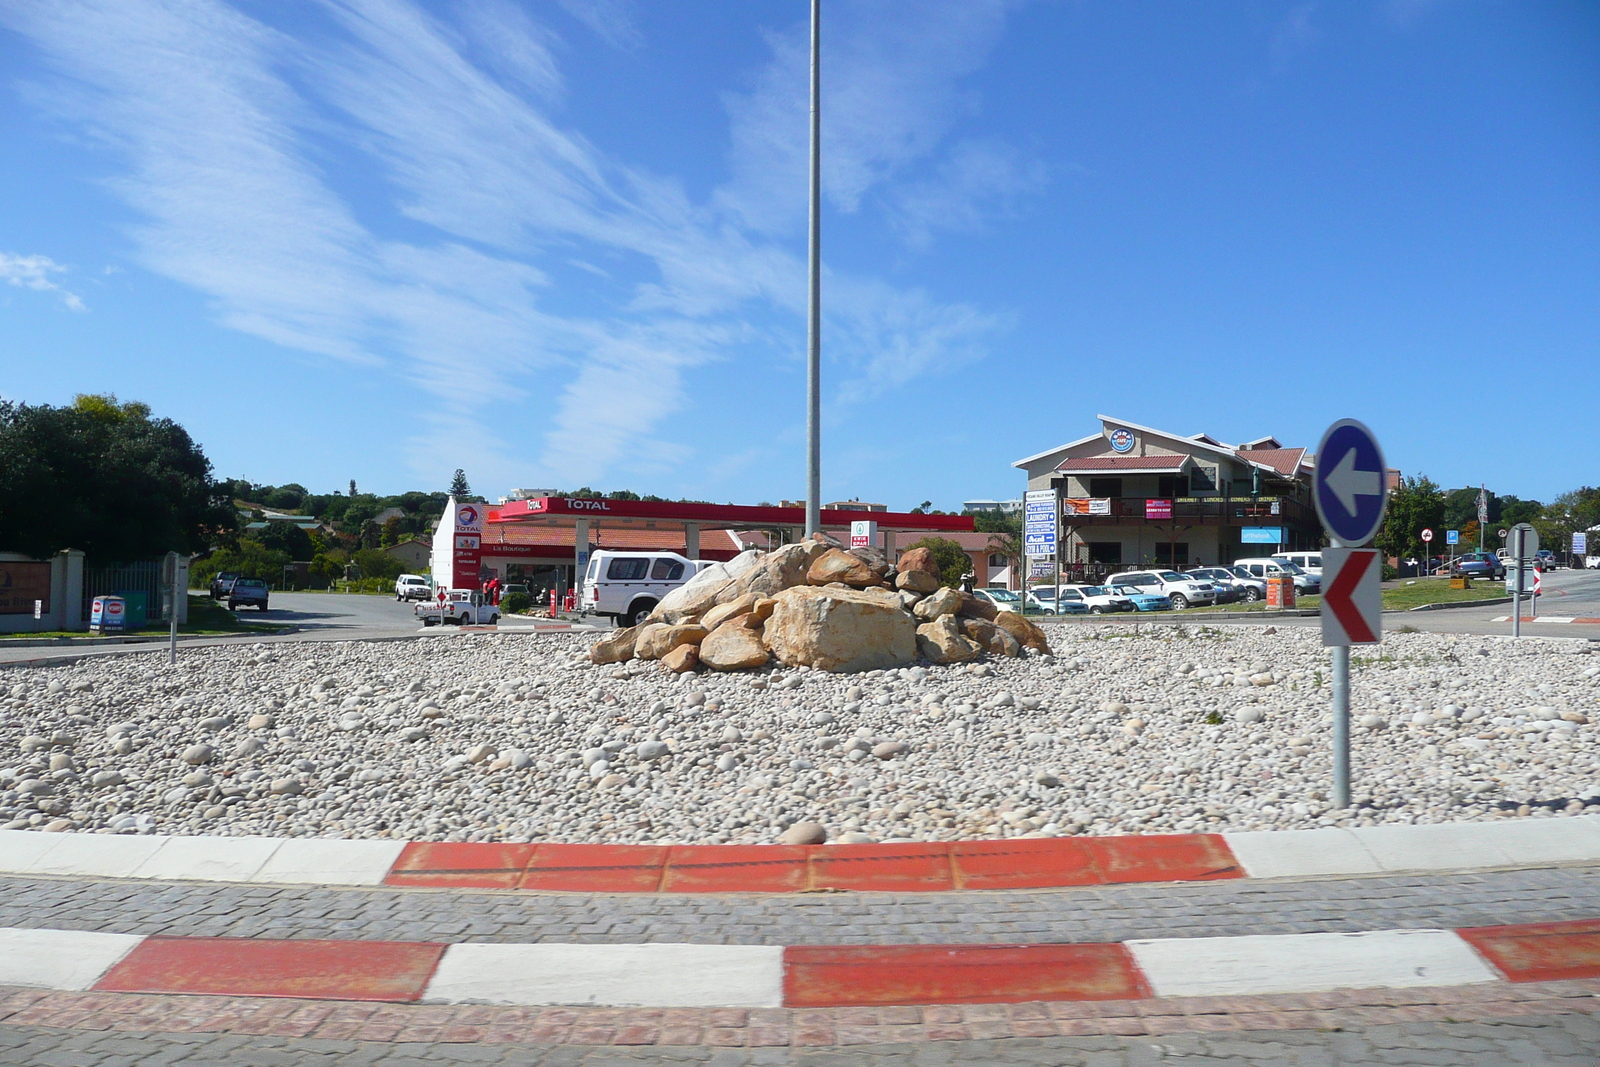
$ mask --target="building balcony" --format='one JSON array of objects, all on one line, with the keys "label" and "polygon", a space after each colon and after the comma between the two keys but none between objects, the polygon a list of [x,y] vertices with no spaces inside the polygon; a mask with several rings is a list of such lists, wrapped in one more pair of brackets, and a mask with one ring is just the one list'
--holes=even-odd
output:
[{"label": "building balcony", "polygon": [[[1061,521],[1071,527],[1123,526],[1132,524],[1246,526],[1270,525],[1315,526],[1319,522],[1313,508],[1294,498],[1270,496],[1236,497],[1119,497],[1103,498],[1109,506],[1109,514],[1081,514],[1068,510]],[[1149,500],[1171,500],[1171,517],[1152,517],[1148,507]]]}]

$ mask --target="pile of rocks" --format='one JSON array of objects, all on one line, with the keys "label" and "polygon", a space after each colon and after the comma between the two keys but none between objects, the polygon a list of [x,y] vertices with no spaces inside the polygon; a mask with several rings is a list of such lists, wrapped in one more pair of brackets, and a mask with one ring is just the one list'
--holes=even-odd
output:
[{"label": "pile of rocks", "polygon": [[822,535],[764,554],[752,551],[706,569],[664,599],[645,623],[608,634],[592,647],[589,659],[597,664],[656,659],[673,672],[684,673],[703,665],[721,672],[764,667],[773,658],[785,665],[842,673],[903,667],[921,659],[931,664],[965,663],[989,655],[1014,658],[1026,652],[1050,653],[1043,631],[1017,613],[997,610],[992,603],[941,585],[934,557],[927,548],[911,548],[894,567],[878,549],[844,549]]}]

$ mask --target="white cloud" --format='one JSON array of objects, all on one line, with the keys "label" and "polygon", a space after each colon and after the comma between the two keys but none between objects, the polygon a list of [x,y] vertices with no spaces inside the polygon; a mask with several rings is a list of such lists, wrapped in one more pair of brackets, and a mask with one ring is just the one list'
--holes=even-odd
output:
[{"label": "white cloud", "polygon": [[57,298],[70,310],[82,312],[87,310],[80,298],[51,280],[52,275],[65,273],[67,268],[42,255],[16,255],[0,252],[0,279],[12,286],[56,294]]},{"label": "white cloud", "polygon": [[624,49],[637,48],[643,41],[643,35],[638,28],[633,4],[627,0],[559,0],[561,7],[568,13],[612,45]]},{"label": "white cloud", "polygon": [[978,232],[990,218],[1013,217],[1018,201],[1043,189],[1047,179],[1046,167],[1040,162],[1026,157],[1006,143],[964,141],[955,145],[930,179],[902,184],[889,198],[889,219],[913,247],[925,247],[931,243],[934,231]]},{"label": "white cloud", "polygon": [[[0,18],[34,42],[62,79],[34,91],[63,118],[94,134],[122,164],[111,185],[142,217],[133,232],[142,264],[208,294],[222,323],[281,344],[409,377],[435,399],[426,416],[430,440],[476,433],[484,399],[538,398],[540,431],[510,438],[473,465],[565,485],[630,472],[655,477],[692,454],[666,431],[692,390],[685,375],[741,349],[793,351],[805,298],[803,259],[793,233],[780,233],[788,208],[758,196],[759,175],[773,176],[797,129],[803,159],[805,108],[783,117],[780,90],[795,71],[783,39],[755,94],[734,105],[734,179],[706,203],[695,202],[676,181],[611,158],[548,114],[565,90],[548,29],[503,0],[478,0],[441,21],[407,0],[323,0],[342,33],[316,43],[293,38],[216,0],[18,0]],[[953,1],[910,18],[878,0],[835,24],[841,61],[830,135],[840,140],[830,172],[835,200],[853,209],[880,188],[912,240],[925,240],[943,211],[946,225],[972,226],[1036,180],[1034,165],[995,143],[960,145],[935,173],[896,197],[889,183],[936,148],[970,103],[957,83],[983,61],[1002,27],[1005,2]],[[839,395],[856,400],[979,357],[1005,317],[870,278],[829,276],[828,358],[847,369]],[[588,317],[551,311],[551,272],[572,265],[596,273],[611,308]],[[392,206],[368,194],[359,214],[322,166],[333,145],[369,154],[374,187],[394,191]],[[592,26],[620,47],[638,43],[628,7],[591,4]],[[381,238],[364,218],[391,206],[408,219],[405,241]],[[701,440],[713,426],[678,430],[682,440]],[[437,455],[416,444],[417,463],[437,463]],[[610,277],[596,262],[633,264]],[[767,135],[782,151],[762,154]]]}]

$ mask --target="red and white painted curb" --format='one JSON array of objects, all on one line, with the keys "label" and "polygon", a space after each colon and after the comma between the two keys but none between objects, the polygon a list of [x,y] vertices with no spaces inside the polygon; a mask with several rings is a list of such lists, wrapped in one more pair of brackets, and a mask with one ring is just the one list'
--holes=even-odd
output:
[{"label": "red and white painted curb", "polygon": [[[1600,617],[1579,617],[1537,616],[1526,615],[1521,617],[1521,621],[1525,623],[1580,624],[1600,624]],[[1507,615],[1493,618],[1491,622],[1504,623],[1512,621],[1512,617]]]},{"label": "red and white painted curb", "polygon": [[803,846],[751,845],[678,846],[412,842],[307,838],[148,836],[0,831],[0,874],[284,884],[547,890],[563,892],[776,893],[822,890],[917,892],[1032,888],[1224,879],[1356,875],[1600,862],[1600,815],[1510,819],[1492,822],[1202,834]]},{"label": "red and white painted curb", "polygon": [[1517,926],[1146,940],[1090,944],[898,946],[773,946],[668,944],[478,944],[159,937],[57,930],[0,929],[0,986],[105,992],[294,998],[354,1001],[639,1007],[823,1007],[1144,999],[1155,997],[1305,993],[1339,989],[1431,987],[1600,977],[1600,920]]}]

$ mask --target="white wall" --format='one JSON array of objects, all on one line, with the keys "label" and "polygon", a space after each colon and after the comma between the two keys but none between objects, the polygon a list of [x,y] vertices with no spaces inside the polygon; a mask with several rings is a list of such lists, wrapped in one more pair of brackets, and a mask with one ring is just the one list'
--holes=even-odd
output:
[{"label": "white wall", "polygon": [[31,614],[0,614],[0,633],[13,633],[85,630],[88,626],[82,610],[83,582],[83,553],[78,550],[65,550],[48,561],[40,561],[23,554],[0,552],[0,562],[48,562],[51,568],[50,603],[44,606],[42,617],[36,620]]}]

